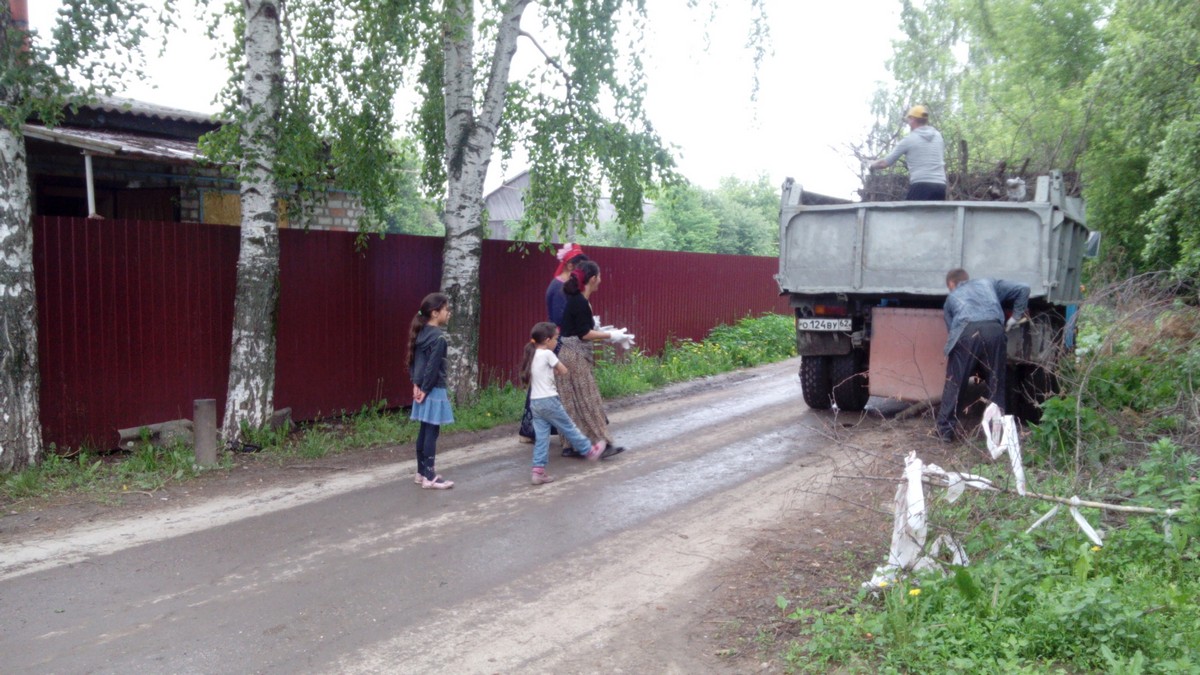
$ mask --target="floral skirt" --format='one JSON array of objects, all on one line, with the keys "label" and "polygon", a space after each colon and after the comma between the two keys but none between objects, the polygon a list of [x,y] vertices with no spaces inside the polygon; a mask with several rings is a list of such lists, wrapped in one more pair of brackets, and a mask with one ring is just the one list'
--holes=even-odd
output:
[{"label": "floral skirt", "polygon": [[445,387],[437,387],[427,393],[423,401],[419,403],[413,402],[410,418],[421,422],[440,425],[454,422],[453,412]]},{"label": "floral skirt", "polygon": [[592,344],[575,337],[560,339],[561,347],[558,355],[560,360],[568,370],[567,375],[556,375],[556,384],[560,398],[564,408],[572,420],[582,433],[594,442],[603,441],[612,444],[602,400],[594,375],[594,360]]}]

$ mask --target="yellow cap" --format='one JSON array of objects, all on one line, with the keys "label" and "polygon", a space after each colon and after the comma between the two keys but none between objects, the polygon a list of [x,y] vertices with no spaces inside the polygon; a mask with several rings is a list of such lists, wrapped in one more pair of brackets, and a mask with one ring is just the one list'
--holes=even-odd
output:
[{"label": "yellow cap", "polygon": [[907,113],[906,117],[910,117],[925,120],[929,120],[929,113],[926,107],[921,105],[914,105]]}]

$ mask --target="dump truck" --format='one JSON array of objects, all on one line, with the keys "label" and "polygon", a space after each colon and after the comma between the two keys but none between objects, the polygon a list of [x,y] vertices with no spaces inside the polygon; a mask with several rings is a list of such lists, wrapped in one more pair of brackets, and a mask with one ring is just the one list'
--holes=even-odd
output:
[{"label": "dump truck", "polygon": [[799,184],[789,178],[782,187],[778,284],[794,311],[803,399],[812,409],[864,410],[870,395],[911,402],[940,400],[946,371],[945,346],[947,335],[942,309],[947,293],[946,272],[964,267],[972,277],[1021,281],[1031,288],[1028,319],[1008,332],[1007,412],[1036,421],[1042,401],[1056,388],[1055,369],[1069,339],[1068,309],[1081,300],[1081,269],[1085,254],[1094,255],[1100,240],[1086,228],[1082,199],[1065,195],[1061,171],[1038,177],[1033,201],[873,202],[830,204],[824,199],[809,199]]}]

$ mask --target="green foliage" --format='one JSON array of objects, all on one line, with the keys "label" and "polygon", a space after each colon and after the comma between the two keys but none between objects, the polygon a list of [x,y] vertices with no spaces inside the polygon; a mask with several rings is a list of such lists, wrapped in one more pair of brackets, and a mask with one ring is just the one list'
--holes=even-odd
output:
[{"label": "green foliage", "polygon": [[[331,183],[354,194],[367,211],[359,228],[383,230],[396,220],[398,206],[410,203],[415,186],[411,148],[398,147],[390,140],[398,136],[393,107],[404,68],[411,63],[420,38],[418,12],[402,3],[351,4],[299,1],[285,3],[281,25],[284,50],[280,111],[274,121],[278,134],[273,172],[286,193],[289,220],[304,227],[314,207],[324,200]],[[222,93],[228,125],[201,139],[201,150],[236,175],[247,153],[242,131],[257,113],[244,107],[242,96],[243,33],[245,28],[241,3],[228,3],[223,14],[212,14],[210,33],[233,32],[234,40],[226,40],[230,79]]]},{"label": "green foliage", "polygon": [[473,405],[455,411],[455,428],[464,431],[488,429],[503,424],[519,421],[523,412],[526,392],[509,383],[499,387],[495,386],[482,390]]},{"label": "green foliage", "polygon": [[1086,193],[1091,217],[1108,236],[1121,243],[1119,263],[1137,270],[1174,269],[1180,276],[1195,275],[1200,267],[1194,215],[1200,205],[1200,187],[1196,186],[1195,174],[1200,148],[1196,139],[1200,118],[1200,80],[1195,75],[1200,44],[1200,19],[1192,3],[1181,0],[1118,0],[1104,30],[1109,47],[1104,63],[1093,76],[1089,94],[1095,103],[1096,139],[1084,159],[1090,183]]},{"label": "green foliage", "polygon": [[[144,58],[140,48],[146,37],[146,25],[156,18],[147,3],[113,0],[64,0],[58,12],[59,16],[49,39],[34,32],[24,35],[10,27],[11,7],[0,7],[0,108],[2,123],[15,133],[31,115],[49,126],[61,120],[64,106],[88,100],[98,94],[110,94],[128,77],[141,77]],[[170,12],[164,11],[157,19],[167,25],[171,22]]]},{"label": "green foliage", "polygon": [[791,317],[770,314],[755,318],[748,317],[731,326],[725,325],[714,328],[702,343],[686,340],[669,343],[657,359],[635,351],[618,360],[606,356],[598,360],[596,371],[597,382],[603,397],[619,397],[643,392],[666,383],[682,381],[781,360],[795,355],[794,325]]},{"label": "green foliage", "polygon": [[[971,167],[990,172],[1001,160],[1016,168],[1027,162],[1035,173],[1051,169],[1073,170],[1084,145],[1089,106],[1084,84],[1103,59],[1103,41],[1099,26],[1109,3],[1103,0],[1071,0],[1050,3],[1042,0],[999,0],[985,3],[972,0],[935,0],[919,4],[903,0],[900,25],[906,37],[895,43],[891,69],[897,85],[879,90],[875,104],[876,124],[862,154],[875,158],[893,145],[906,108],[917,102],[931,107],[934,125],[944,134],[949,150],[956,152],[961,141],[966,143]],[[950,165],[958,166],[969,158],[961,157]]]},{"label": "green foliage", "polygon": [[169,482],[184,480],[198,474],[198,469],[192,449],[180,443],[173,443],[165,447],[160,447],[147,442],[141,442],[131,455],[116,466],[115,475],[123,482],[122,489],[157,490]]},{"label": "green foliage", "polygon": [[1092,464],[1104,458],[1101,452],[1116,434],[1116,428],[1091,407],[1079,407],[1077,399],[1064,396],[1055,396],[1042,403],[1042,420],[1033,426],[1031,438],[1038,449],[1038,458],[1046,460],[1051,466],[1064,467],[1073,465],[1079,454]]},{"label": "green foliage", "polygon": [[1124,297],[1119,310],[1100,302],[1086,304],[1079,312],[1076,355],[1062,365],[1063,393],[1044,402],[1042,422],[1031,430],[1039,452],[1035,457],[1048,459],[1058,467],[1073,461],[1084,460],[1093,465],[1119,450],[1118,438],[1138,441],[1164,434],[1194,434],[1197,425],[1194,408],[1195,383],[1200,380],[1200,311],[1154,288],[1151,283],[1130,282],[1100,293]]},{"label": "green foliage", "polygon": [[[803,624],[801,640],[789,646],[784,658],[801,672],[828,672],[838,667],[871,672],[1044,672],[1055,665],[1073,672],[1103,670],[1109,662],[1142,660],[1148,672],[1179,672],[1178,665],[1200,657],[1200,622],[1196,622],[1199,563],[1176,554],[1169,557],[1180,562],[1164,569],[1159,559],[1164,549],[1164,535],[1156,533],[1151,547],[1145,535],[1148,524],[1143,518],[1126,530],[1112,532],[1103,549],[1080,541],[1069,523],[1044,536],[1036,546],[1029,536],[1012,530],[970,568],[956,568],[950,576],[926,576],[863,594],[849,606],[828,614],[800,609],[790,616]],[[953,521],[949,525],[970,529],[969,523]]]},{"label": "green foliage", "polygon": [[[1200,15],[1189,0],[990,0],[932,0],[922,3],[902,0],[901,27],[906,37],[895,43],[891,69],[897,85],[878,90],[874,107],[876,126],[859,151],[863,157],[877,157],[894,144],[905,108],[916,102],[931,106],[934,125],[941,130],[953,156],[964,141],[969,154],[968,171],[991,172],[1003,161],[1010,169],[1028,164],[1029,172],[1081,169],[1090,225],[1107,235],[1103,256],[1118,269],[1140,271],[1171,269],[1182,279],[1200,274],[1200,239],[1193,215],[1200,209],[1200,184],[1194,177],[1200,158],[1200,79],[1195,76],[1200,45]],[[950,157],[950,166],[957,167],[968,157]]]},{"label": "green foliage", "polygon": [[201,470],[196,466],[192,449],[180,443],[158,446],[142,439],[130,454],[119,461],[109,461],[91,452],[82,451],[72,457],[50,452],[46,452],[41,463],[5,477],[0,487],[0,498],[9,503],[30,499],[48,497],[68,492],[117,493],[131,490],[154,491],[172,482],[185,481],[197,475]]},{"label": "green foliage", "polygon": [[347,432],[341,444],[348,448],[367,448],[402,443],[416,437],[411,425],[401,416],[387,412],[387,400],[382,400],[373,405],[364,406],[356,416],[343,418],[343,425]]},{"label": "green foliage", "polygon": [[606,223],[594,230],[582,232],[577,239],[585,243],[633,248],[744,255],[776,256],[778,249],[778,192],[764,175],[752,182],[743,181],[733,177],[722,178],[718,189],[708,190],[684,183],[670,185],[659,192],[638,231],[630,233],[617,223]]}]

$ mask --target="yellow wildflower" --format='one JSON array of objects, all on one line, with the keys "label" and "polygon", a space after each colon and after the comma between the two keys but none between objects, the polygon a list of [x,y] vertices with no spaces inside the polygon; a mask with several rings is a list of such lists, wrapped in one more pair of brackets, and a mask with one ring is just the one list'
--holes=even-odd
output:
[{"label": "yellow wildflower", "polygon": [[1091,551],[1093,552],[1097,552],[1101,550],[1101,546],[1097,546],[1099,545],[1091,547]]},{"label": "yellow wildflower", "polygon": [[879,582],[879,588],[884,588],[888,586],[888,582],[884,581]]},{"label": "yellow wildflower", "polygon": [[915,597],[920,595],[921,591],[918,587],[913,589],[909,590],[908,594]]}]

